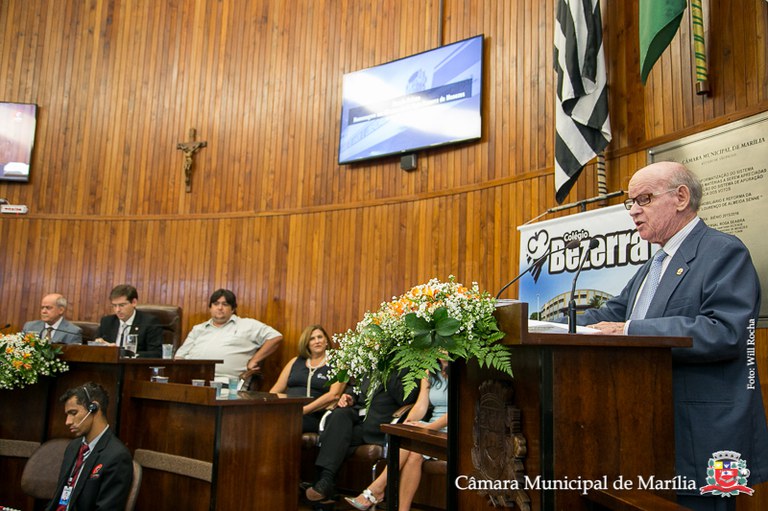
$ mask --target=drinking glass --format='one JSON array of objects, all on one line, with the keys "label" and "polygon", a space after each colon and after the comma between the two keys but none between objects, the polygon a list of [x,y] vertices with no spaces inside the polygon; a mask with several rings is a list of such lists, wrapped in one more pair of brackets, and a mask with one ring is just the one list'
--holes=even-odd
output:
[{"label": "drinking glass", "polygon": [[131,353],[127,355],[133,357],[137,355],[138,335],[136,334],[129,334],[126,338],[125,345],[125,349]]}]

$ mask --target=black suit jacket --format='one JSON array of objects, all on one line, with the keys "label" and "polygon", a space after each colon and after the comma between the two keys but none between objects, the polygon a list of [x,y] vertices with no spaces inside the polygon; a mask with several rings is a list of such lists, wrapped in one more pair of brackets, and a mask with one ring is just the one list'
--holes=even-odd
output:
[{"label": "black suit jacket", "polygon": [[[133,480],[133,468],[131,455],[125,446],[112,432],[109,427],[94,447],[93,452],[86,458],[71,497],[70,511],[112,510],[119,511],[124,510]],[[61,467],[55,496],[46,509],[52,511],[56,509],[60,496],[74,466],[83,439],[77,437],[67,447]]]},{"label": "black suit jacket", "polygon": [[[133,323],[128,333],[138,335],[138,343],[137,350],[139,355],[144,358],[158,358],[162,356],[162,348],[163,334],[162,327],[156,323],[153,317],[149,314],[136,310]],[[101,318],[100,324],[97,332],[97,336],[111,343],[115,343],[119,332],[120,321],[116,315],[109,315]]]},{"label": "black suit jacket", "polygon": [[[385,443],[385,434],[381,432],[380,425],[390,423],[395,412],[404,405],[414,403],[418,395],[418,388],[411,391],[409,395],[405,396],[402,378],[402,374],[394,374],[390,378],[385,389],[381,385],[375,390],[362,425],[363,442],[367,443],[380,444]],[[365,407],[367,388],[367,382],[362,385],[361,394],[355,396],[356,408]]]}]

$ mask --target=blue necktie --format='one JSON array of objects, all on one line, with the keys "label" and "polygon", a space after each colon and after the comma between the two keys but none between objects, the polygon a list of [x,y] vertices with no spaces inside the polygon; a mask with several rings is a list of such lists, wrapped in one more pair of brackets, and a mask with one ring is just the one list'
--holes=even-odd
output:
[{"label": "blue necktie", "polygon": [[662,267],[663,262],[667,255],[661,248],[655,255],[642,290],[636,302],[629,320],[640,319],[644,319],[653,297],[658,287],[661,275]]}]

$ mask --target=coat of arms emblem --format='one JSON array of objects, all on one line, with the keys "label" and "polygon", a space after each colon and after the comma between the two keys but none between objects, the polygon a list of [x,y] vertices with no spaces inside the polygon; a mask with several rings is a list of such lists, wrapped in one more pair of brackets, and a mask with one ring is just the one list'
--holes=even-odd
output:
[{"label": "coat of arms emblem", "polygon": [[746,466],[746,461],[741,459],[741,454],[734,451],[718,451],[712,454],[712,458],[709,459],[707,471],[707,485],[700,488],[701,495],[709,493],[726,497],[735,496],[741,493],[752,495],[754,491],[746,485],[750,472]]}]

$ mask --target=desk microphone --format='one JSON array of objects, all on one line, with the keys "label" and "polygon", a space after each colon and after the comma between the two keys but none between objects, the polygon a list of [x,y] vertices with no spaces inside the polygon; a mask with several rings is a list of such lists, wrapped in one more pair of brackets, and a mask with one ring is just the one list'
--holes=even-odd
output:
[{"label": "desk microphone", "polygon": [[0,327],[0,332],[1,332],[9,328],[10,328],[11,324],[9,323],[6,324],[6,325],[1,328]]},{"label": "desk microphone", "polygon": [[501,290],[497,293],[496,297],[497,301],[501,295],[507,288],[543,262],[546,258],[554,253],[558,253],[563,251],[577,248],[581,242],[575,239],[568,242],[565,246],[553,251],[550,246],[543,255],[538,258],[522,272],[501,288]]},{"label": "desk microphone", "polygon": [[[87,335],[82,331],[78,332],[59,328],[52,328],[50,332],[60,332],[68,334],[76,335],[80,335],[83,341],[91,341],[96,338]],[[40,337],[43,338],[48,327],[44,327],[40,333]]]},{"label": "desk microphone", "polygon": [[570,295],[570,300],[568,306],[568,315],[569,333],[576,333],[576,310],[575,295],[576,283],[579,275],[582,270],[590,251],[599,245],[599,241],[593,238],[590,241],[589,246],[584,250],[576,273],[573,279],[572,287]]}]

